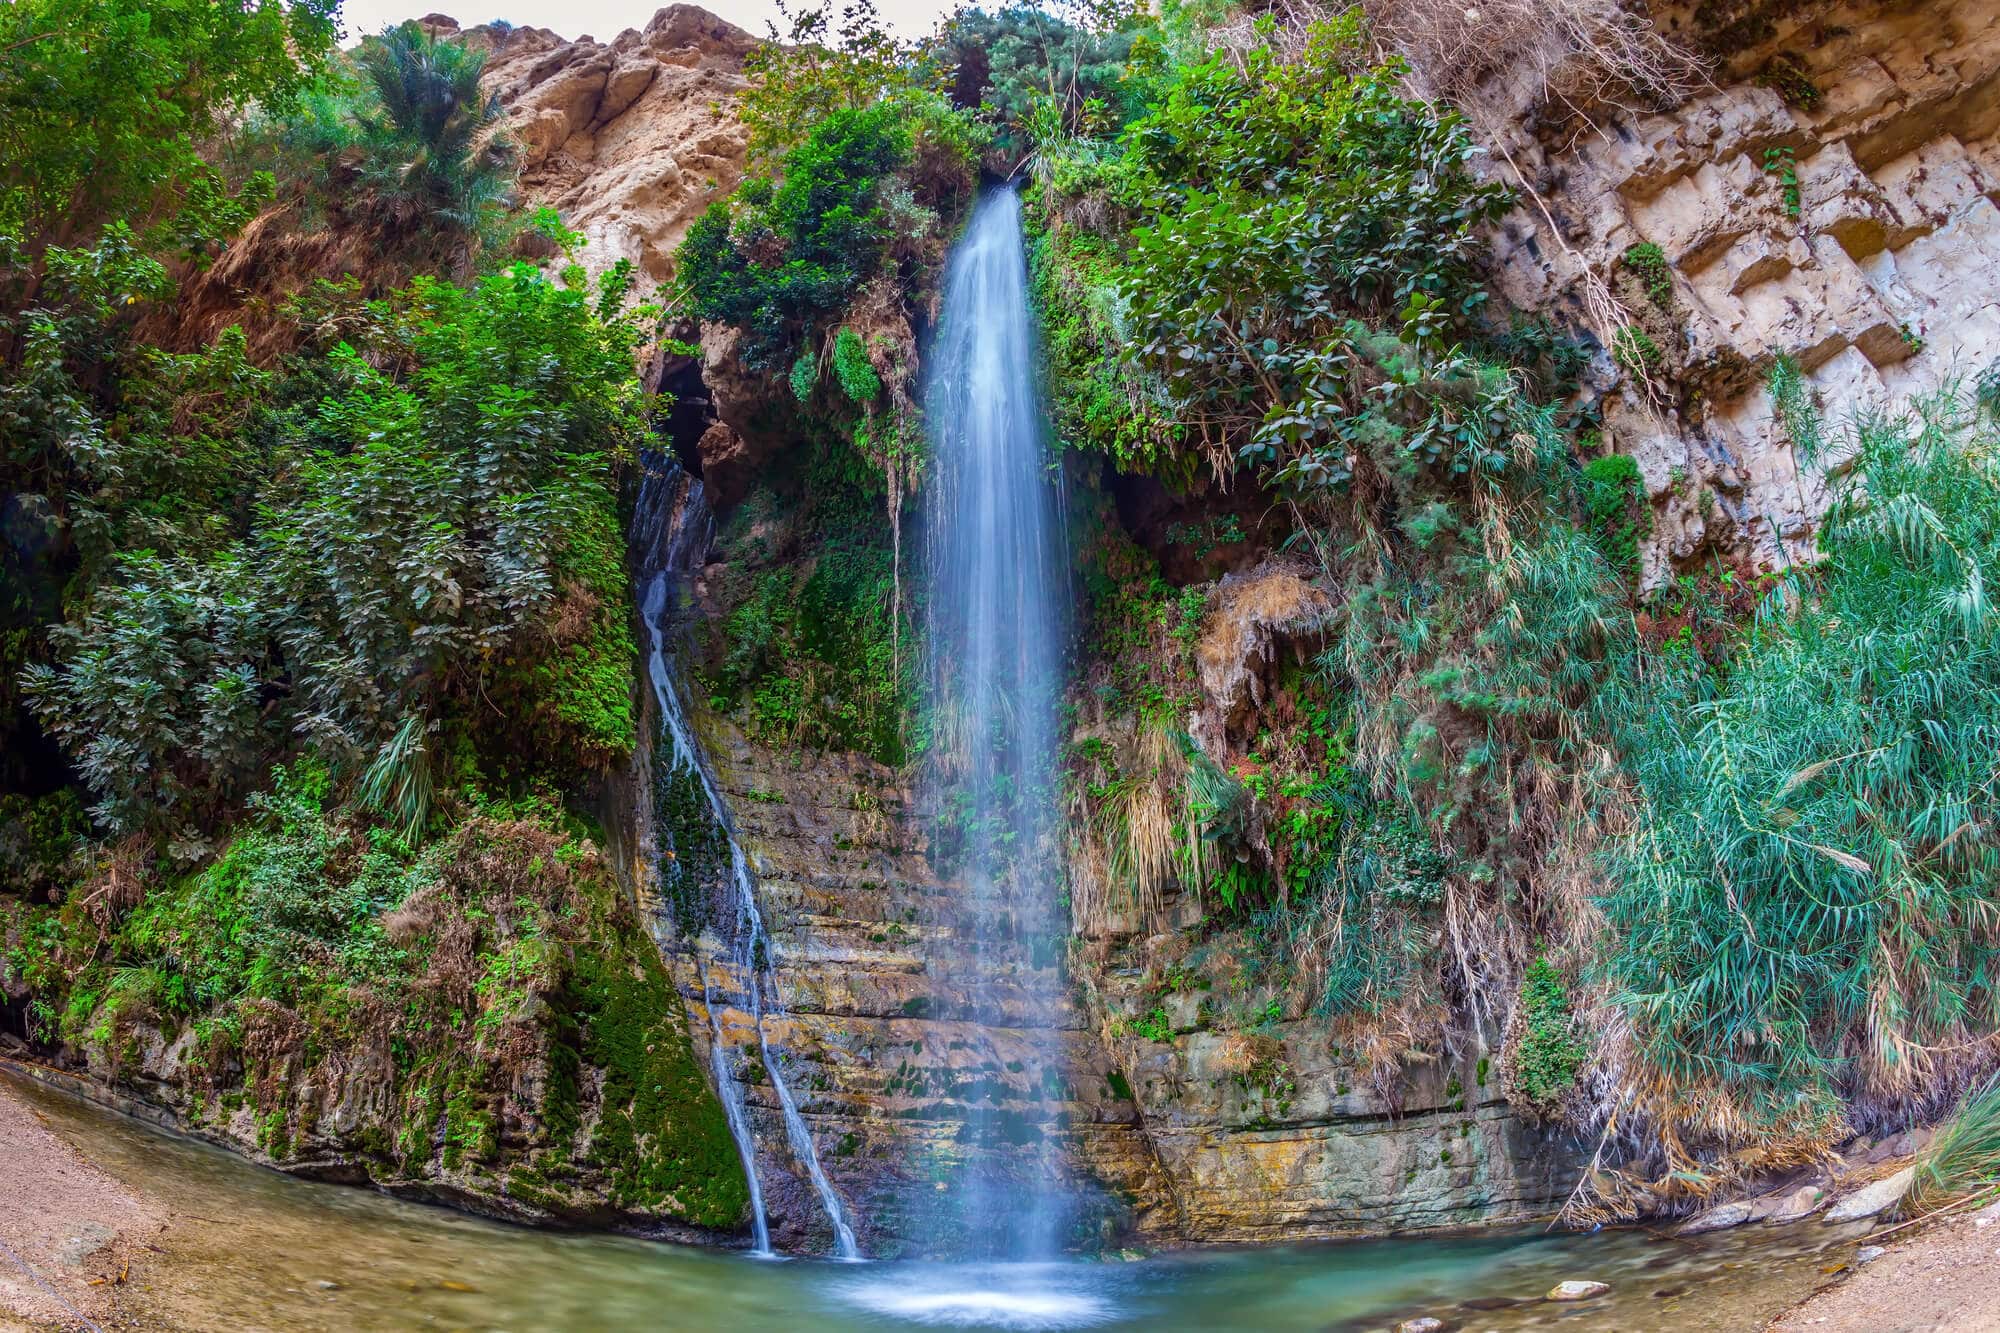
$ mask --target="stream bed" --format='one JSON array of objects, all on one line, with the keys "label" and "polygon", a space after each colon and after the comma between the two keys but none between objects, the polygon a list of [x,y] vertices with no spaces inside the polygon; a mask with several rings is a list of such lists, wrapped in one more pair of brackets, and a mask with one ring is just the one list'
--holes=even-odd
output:
[{"label": "stream bed", "polygon": [[[173,1214],[157,1256],[124,1292],[123,1310],[142,1327],[167,1329],[370,1330],[694,1330],[1089,1329],[1371,1330],[1426,1313],[1469,1333],[1533,1328],[1650,1330],[1753,1329],[1830,1279],[1868,1225],[1749,1228],[1678,1240],[1635,1229],[1584,1235],[1522,1231],[1249,1248],[1190,1248],[1132,1261],[965,1265],[775,1259],[597,1234],[545,1231],[509,1226],[360,1189],[296,1179],[3,1072],[0,1076],[85,1157]],[[1609,1282],[1610,1296],[1563,1306],[1540,1297],[1568,1277]]]}]

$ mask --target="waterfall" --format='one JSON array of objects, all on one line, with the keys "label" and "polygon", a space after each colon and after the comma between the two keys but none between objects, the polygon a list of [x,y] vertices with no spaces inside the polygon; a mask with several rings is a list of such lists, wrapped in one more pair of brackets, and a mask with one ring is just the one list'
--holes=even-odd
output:
[{"label": "waterfall", "polygon": [[[780,1108],[789,1148],[809,1177],[831,1224],[840,1259],[859,1258],[855,1236],[842,1204],[820,1164],[816,1148],[788,1084],[778,1052],[768,1044],[765,1011],[783,1015],[773,964],[775,946],[766,932],[758,904],[756,881],[720,791],[703,760],[667,650],[681,582],[706,554],[715,531],[699,479],[690,478],[671,460],[648,454],[633,524],[633,545],[648,652],[648,674],[659,709],[664,755],[655,754],[655,784],[685,778],[697,787],[726,849],[727,871],[720,916],[740,993],[733,998],[752,1018],[758,1054]],[[752,1208],[754,1252],[767,1256],[771,1253],[763,1195],[756,1168],[756,1147],[741,1083],[731,1075],[718,1009],[729,997],[720,993],[706,963],[696,955],[711,1029],[710,1056],[715,1086],[746,1172]],[[663,881],[692,874],[679,856],[662,857]]]},{"label": "waterfall", "polygon": [[[1018,196],[1004,187],[984,197],[949,261],[940,326],[928,365],[927,415],[936,469],[928,516],[932,672],[939,717],[934,778],[955,815],[950,839],[959,853],[971,936],[962,945],[976,992],[969,997],[976,1019],[987,1029],[1027,1028],[1059,1002],[1055,973],[1022,960],[1022,938],[1053,938],[1056,871],[1049,849],[1053,829],[1056,726],[1067,591],[1054,483],[1051,479]],[[1054,1251],[1059,1223],[1052,1119],[1045,1114],[1031,1129],[1041,1153],[1021,1170],[973,1169],[960,1215],[975,1239],[1015,1257],[1043,1258]],[[971,1111],[971,1141],[1017,1142],[1059,1070],[1045,1039],[1033,1047],[1039,1065],[1009,1087],[1009,1102]]]}]

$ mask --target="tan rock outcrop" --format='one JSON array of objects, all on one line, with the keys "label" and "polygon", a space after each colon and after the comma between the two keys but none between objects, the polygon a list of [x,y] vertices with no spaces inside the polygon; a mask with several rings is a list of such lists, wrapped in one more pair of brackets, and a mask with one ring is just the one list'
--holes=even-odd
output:
[{"label": "tan rock outcrop", "polygon": [[463,31],[461,40],[489,51],[485,84],[503,100],[507,128],[523,146],[521,188],[526,203],[553,206],[588,242],[581,258],[595,272],[628,258],[638,270],[642,295],[671,279],[673,251],[690,226],[711,203],[728,197],[743,175],[747,139],[735,112],[735,97],[744,85],[743,60],[759,43],[749,34],[699,7],[678,4],[659,10],[642,29],[627,29],[605,44],[586,36],[568,42],[547,29],[483,26]]},{"label": "tan rock outcrop", "polygon": [[1253,709],[1263,704],[1270,688],[1268,680],[1287,657],[1303,657],[1309,645],[1316,645],[1335,609],[1333,598],[1312,578],[1307,564],[1280,559],[1268,561],[1247,573],[1226,575],[1217,586],[1215,607],[1195,652],[1203,703],[1191,720],[1190,733],[1218,763],[1228,756],[1228,735]]}]

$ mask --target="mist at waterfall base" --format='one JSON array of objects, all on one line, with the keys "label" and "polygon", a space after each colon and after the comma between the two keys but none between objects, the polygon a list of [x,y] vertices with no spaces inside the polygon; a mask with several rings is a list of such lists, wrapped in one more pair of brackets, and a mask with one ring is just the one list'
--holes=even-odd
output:
[{"label": "mist at waterfall base", "polygon": [[[1060,1004],[1060,976],[1046,962],[1067,926],[1054,917],[1056,883],[1052,847],[1057,712],[1066,622],[1066,563],[1047,451],[1047,418],[1036,375],[1038,361],[1018,195],[1002,187],[984,196],[948,262],[939,328],[926,360],[925,420],[932,449],[925,520],[934,723],[929,780],[940,810],[940,870],[960,880],[960,958],[944,963],[968,979],[967,1007],[981,1034],[982,1056],[1003,1092],[966,1108],[964,1164],[955,1179],[955,1233],[941,1249],[986,1257],[1042,1261],[1059,1252],[1067,1219],[1049,1090],[1060,1085],[1053,1017]],[[1013,1057],[1003,1060],[994,1043],[1001,1032]]]}]

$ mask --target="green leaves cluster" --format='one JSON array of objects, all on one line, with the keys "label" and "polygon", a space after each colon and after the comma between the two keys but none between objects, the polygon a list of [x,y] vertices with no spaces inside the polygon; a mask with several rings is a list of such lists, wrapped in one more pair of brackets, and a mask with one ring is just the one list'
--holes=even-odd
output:
[{"label": "green leaves cluster", "polygon": [[181,239],[198,252],[245,220],[257,194],[242,198],[197,151],[227,117],[254,104],[287,106],[334,46],[334,0],[261,0],[240,4],[193,0],[17,0],[0,12],[0,231],[37,246],[48,240],[71,246],[87,240],[101,220],[125,218],[166,242]]},{"label": "green leaves cluster", "polygon": [[1142,17],[1117,5],[1101,5],[1074,24],[1045,8],[1009,3],[992,11],[974,7],[955,13],[924,52],[925,59],[939,68],[944,89],[956,106],[975,109],[996,127],[996,144],[1017,162],[1040,141],[1054,135],[1104,135],[1142,112],[1144,87],[1129,69],[1135,53],[1152,40]]},{"label": "green leaves cluster", "polygon": [[1588,527],[1610,564],[1635,582],[1640,572],[1639,540],[1650,533],[1652,512],[1647,503],[1642,476],[1636,462],[1628,455],[1606,454],[1587,462],[1582,469],[1580,490]]},{"label": "green leaves cluster", "polygon": [[890,256],[891,244],[916,244],[942,227],[941,212],[953,212],[971,198],[971,144],[965,124],[933,101],[921,104],[933,114],[913,116],[910,104],[891,101],[829,111],[783,157],[781,178],[752,177],[729,202],[715,204],[692,226],[678,254],[680,279],[700,318],[742,326],[751,333],[753,355],[768,362],[785,348],[812,344],[811,332],[832,322]]},{"label": "green leaves cluster", "polygon": [[1307,490],[1346,482],[1356,453],[1463,471],[1498,466],[1499,385],[1453,345],[1485,300],[1475,276],[1476,228],[1506,209],[1507,191],[1472,174],[1473,140],[1456,115],[1402,96],[1396,67],[1355,70],[1360,39],[1357,17],[1315,27],[1305,54],[1289,62],[1262,48],[1239,59],[1223,53],[1181,71],[1161,102],[1126,130],[1113,195],[1153,216],[1133,231],[1119,283],[1130,304],[1130,356],[1162,380],[1180,421],[1222,472],[1252,463],[1280,484]]},{"label": "green leaves cluster", "polygon": [[[740,190],[735,207],[716,203],[690,230],[679,255],[681,278],[701,318],[746,326],[767,349],[786,344],[813,320],[841,310],[879,264],[889,224],[880,196],[881,179],[903,163],[911,149],[908,127],[894,106],[880,105],[863,109],[842,109],[827,115],[786,158],[783,184],[755,178]],[[783,258],[774,264],[751,257],[761,245],[779,251]]]},{"label": "green leaves cluster", "polygon": [[[346,289],[325,287],[298,312],[308,323],[346,333],[303,376],[324,397],[283,407],[283,384],[273,384],[263,403],[236,404],[284,468],[260,481],[235,540],[163,552],[122,547],[55,637],[57,662],[32,668],[29,687],[42,718],[102,800],[96,814],[114,829],[160,824],[248,790],[302,736],[337,758],[370,755],[413,715],[434,721],[526,642],[560,598],[558,560],[578,535],[600,532],[608,463],[644,433],[631,358],[637,329],[617,313],[623,273],[592,294],[577,273],[557,283],[520,264],[466,290],[422,278],[387,300],[361,303]],[[581,739],[602,750],[605,728]],[[628,721],[608,730],[629,744]]]},{"label": "green leaves cluster", "polygon": [[1518,1034],[1507,1056],[1516,1094],[1531,1109],[1544,1116],[1556,1114],[1563,1096],[1574,1086],[1579,1072],[1589,1058],[1589,1047],[1577,1028],[1568,989],[1561,973],[1547,956],[1536,956],[1524,974],[1519,995]]}]

